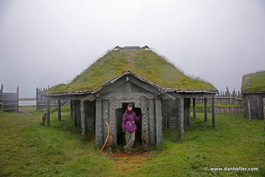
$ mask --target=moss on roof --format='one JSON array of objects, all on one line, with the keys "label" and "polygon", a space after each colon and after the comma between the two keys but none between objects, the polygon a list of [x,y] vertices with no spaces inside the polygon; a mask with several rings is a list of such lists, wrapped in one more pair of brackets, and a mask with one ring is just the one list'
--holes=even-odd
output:
[{"label": "moss on roof", "polygon": [[241,91],[246,93],[247,92],[265,92],[265,71],[259,71],[259,72],[248,74],[243,76],[242,81]]},{"label": "moss on roof", "polygon": [[160,86],[160,87],[193,90],[217,90],[212,84],[198,79],[193,79],[185,75],[180,71],[172,64],[168,62],[160,56],[150,50],[138,49],[124,49],[122,50],[114,50],[110,51],[102,57],[100,58],[83,72],[74,79],[71,83],[67,84],[60,84],[51,88],[45,92],[50,93],[66,92],[86,90],[92,90],[98,87],[103,84],[107,81],[115,77],[120,75],[124,72],[130,70],[134,72],[144,78]]}]

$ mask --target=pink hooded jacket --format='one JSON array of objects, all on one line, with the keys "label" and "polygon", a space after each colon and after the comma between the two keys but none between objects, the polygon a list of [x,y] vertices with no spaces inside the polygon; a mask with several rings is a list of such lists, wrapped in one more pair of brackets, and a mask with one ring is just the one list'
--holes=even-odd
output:
[{"label": "pink hooded jacket", "polygon": [[[133,110],[133,108],[130,112],[126,107],[126,110],[124,114],[123,113],[122,122],[122,129],[125,129],[126,132],[131,132],[137,130],[137,127],[135,121],[138,121],[140,118],[140,116],[136,116],[136,114]],[[128,114],[128,119],[127,116],[127,112]]]}]

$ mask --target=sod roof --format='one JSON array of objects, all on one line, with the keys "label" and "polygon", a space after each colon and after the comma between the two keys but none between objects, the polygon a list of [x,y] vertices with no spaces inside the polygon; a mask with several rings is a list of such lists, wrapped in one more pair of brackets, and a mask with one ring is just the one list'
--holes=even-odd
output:
[{"label": "sod roof", "polygon": [[115,77],[116,77],[129,70],[144,78],[149,81],[154,83],[163,88],[169,88],[191,90],[217,90],[213,85],[207,82],[197,79],[193,79],[187,76],[180,71],[172,64],[168,62],[160,56],[151,50],[147,50],[141,48],[137,49],[126,49],[112,50],[107,53],[102,57],[100,58],[90,66],[82,73],[75,78],[71,83],[67,84],[60,84],[50,88],[46,93],[61,93],[77,91],[93,90]]},{"label": "sod roof", "polygon": [[259,71],[259,72],[248,74],[243,76],[242,81],[241,92],[245,93],[250,92],[265,92],[265,71]]}]

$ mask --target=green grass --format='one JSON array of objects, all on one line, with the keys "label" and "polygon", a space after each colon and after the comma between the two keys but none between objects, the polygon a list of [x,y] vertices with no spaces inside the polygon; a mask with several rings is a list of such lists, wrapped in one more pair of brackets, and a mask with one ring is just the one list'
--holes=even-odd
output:
[{"label": "green grass", "polygon": [[105,55],[99,59],[94,63],[87,69],[82,73],[75,78],[71,83],[67,84],[60,84],[53,87],[46,91],[46,93],[65,92],[85,90],[92,90],[98,87],[106,82],[111,79],[121,74],[126,71],[130,70],[141,76],[146,79],[162,87],[169,88],[183,89],[192,90],[217,90],[212,84],[198,79],[193,79],[185,75],[180,71],[172,64],[168,62],[164,59],[152,51],[148,50],[140,49],[125,49],[123,50],[114,50],[110,51]]},{"label": "green grass", "polygon": [[[68,114],[69,106],[62,106],[62,121],[58,122],[55,112],[51,117],[51,127],[40,127],[41,117],[46,110],[42,110],[31,113],[0,113],[0,136],[1,140],[0,147],[0,176],[265,176],[265,133],[263,125],[263,120],[257,119],[253,119],[249,121],[241,115],[221,114],[216,114],[216,129],[211,129],[211,114],[208,115],[209,121],[204,123],[203,113],[197,113],[197,117],[195,120],[191,119],[191,127],[186,127],[184,131],[184,141],[180,143],[177,142],[178,130],[174,129],[168,130],[163,132],[163,144],[159,147],[151,147],[150,154],[142,157],[123,158],[118,161],[112,157],[103,153],[101,155],[94,141],[88,143],[80,134],[80,129],[74,127],[72,118]],[[211,168],[240,167],[258,167],[259,171],[205,171],[205,167]]]},{"label": "green grass", "polygon": [[248,74],[243,76],[242,80],[242,84],[241,91],[244,92],[265,92],[265,71],[259,71],[259,72]]}]

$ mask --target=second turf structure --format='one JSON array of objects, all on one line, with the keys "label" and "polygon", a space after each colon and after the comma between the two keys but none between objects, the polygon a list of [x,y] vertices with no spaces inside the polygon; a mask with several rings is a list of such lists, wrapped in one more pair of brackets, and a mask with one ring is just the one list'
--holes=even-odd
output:
[{"label": "second turf structure", "polygon": [[145,130],[148,136],[148,144],[152,146],[162,144],[162,132],[167,129],[174,128],[178,128],[178,140],[181,141],[184,136],[184,126],[190,126],[190,106],[193,101],[193,118],[196,118],[196,98],[204,98],[205,112],[205,121],[207,121],[207,98],[212,98],[212,127],[215,128],[215,96],[218,92],[215,87],[208,83],[203,81],[189,78],[181,72],[173,65],[152,51],[139,47],[122,47],[109,51],[106,55],[99,59],[85,71],[77,77],[68,85],[60,84],[46,91],[47,103],[47,126],[51,125],[49,114],[50,108],[49,104],[50,100],[58,100],[58,120],[61,120],[60,106],[61,100],[71,100],[71,115],[73,116],[75,126],[82,128],[82,134],[86,135],[88,131],[95,131],[95,140],[98,147],[102,146],[107,136],[107,127],[104,122],[109,122],[110,130],[114,136],[113,146],[120,145],[124,143],[123,133],[121,128],[122,116],[126,108],[128,103],[132,103],[135,111],[137,115],[142,115],[140,121],[136,122],[138,128],[136,134],[136,139],[140,140],[141,134]]}]

